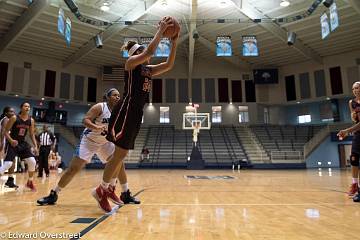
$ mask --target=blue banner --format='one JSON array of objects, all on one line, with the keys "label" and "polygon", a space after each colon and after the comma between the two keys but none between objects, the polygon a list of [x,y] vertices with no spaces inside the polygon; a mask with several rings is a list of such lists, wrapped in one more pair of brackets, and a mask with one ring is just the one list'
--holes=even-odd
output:
[{"label": "blue banner", "polygon": [[70,46],[71,42],[71,20],[68,18],[66,18],[65,36],[65,38],[67,46]]},{"label": "blue banner", "polygon": [[320,20],[321,24],[321,27],[322,39],[326,38],[330,33],[330,29],[328,21],[328,18],[326,13],[325,13],[321,16]]},{"label": "blue banner", "polygon": [[58,31],[63,37],[65,33],[65,18],[63,9],[60,8],[58,14]]},{"label": "blue banner", "polygon": [[258,48],[257,44],[257,40],[255,36],[244,36],[242,37],[243,43],[243,49],[242,47],[243,52],[243,56],[259,56]]},{"label": "blue banner", "polygon": [[229,36],[218,36],[216,42],[216,55],[219,56],[232,56],[232,46],[231,37]]},{"label": "blue banner", "polygon": [[335,1],[330,7],[330,21],[331,31],[334,31],[339,25],[339,20],[338,16],[337,7],[335,3]]},{"label": "blue banner", "polygon": [[168,57],[170,54],[170,40],[167,38],[162,38],[156,49],[154,57]]}]

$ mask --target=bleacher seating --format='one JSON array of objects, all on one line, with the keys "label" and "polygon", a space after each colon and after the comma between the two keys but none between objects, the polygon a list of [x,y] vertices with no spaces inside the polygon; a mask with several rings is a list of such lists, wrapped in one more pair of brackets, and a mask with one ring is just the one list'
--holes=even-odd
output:
[{"label": "bleacher seating", "polygon": [[[192,130],[175,129],[174,125],[153,125],[148,127],[142,127],[136,140],[134,150],[130,151],[125,161],[128,163],[138,163],[142,166],[150,166],[154,167],[165,166],[186,166],[188,157],[190,156],[192,148]],[[291,126],[269,125],[253,125],[248,128],[254,133],[253,138],[257,138],[259,143],[264,148],[263,152],[272,158],[267,163],[290,163],[303,161],[303,148],[305,143],[309,141],[323,126]],[[241,135],[237,131],[239,127],[219,125],[213,125],[210,130],[201,130],[198,139],[198,146],[205,161],[206,166],[217,167],[224,167],[240,161],[251,161],[250,157],[248,157],[242,145]],[[82,127],[68,127],[73,131],[74,135],[80,138],[84,128]],[[143,148],[147,148],[150,152],[149,159],[141,160],[141,152]],[[98,160],[94,159],[95,163]]]},{"label": "bleacher seating", "polygon": [[[145,142],[145,148],[148,148],[150,152],[150,158],[148,163],[144,162],[143,165],[160,166],[168,165],[179,166],[186,166],[186,162],[191,153],[192,147],[192,130],[177,130],[173,125],[155,125],[149,127],[148,136],[147,140]],[[216,126],[209,130],[201,130],[198,139],[198,146],[201,152],[206,165],[215,167],[228,166],[234,162],[246,159],[246,156],[240,143],[237,138],[232,126]]]},{"label": "bleacher seating", "polygon": [[271,158],[272,162],[284,162],[299,161],[303,159],[303,148],[306,142],[308,142],[323,126],[299,126],[287,125],[283,126],[277,125],[255,125],[250,127]]}]

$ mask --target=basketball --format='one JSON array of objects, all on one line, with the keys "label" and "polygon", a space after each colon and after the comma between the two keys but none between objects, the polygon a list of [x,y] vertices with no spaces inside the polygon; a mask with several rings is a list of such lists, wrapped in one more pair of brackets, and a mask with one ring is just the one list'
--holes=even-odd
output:
[{"label": "basketball", "polygon": [[173,25],[174,26],[169,26],[165,31],[163,34],[164,37],[168,38],[172,38],[176,36],[180,30],[180,26],[177,20],[173,17],[171,17]]}]

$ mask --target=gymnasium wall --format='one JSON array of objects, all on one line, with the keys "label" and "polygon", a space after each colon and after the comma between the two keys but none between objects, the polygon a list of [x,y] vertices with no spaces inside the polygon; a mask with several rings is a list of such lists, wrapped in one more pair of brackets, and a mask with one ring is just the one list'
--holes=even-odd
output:
[{"label": "gymnasium wall", "polygon": [[[16,112],[20,112],[20,104],[26,101],[30,103],[32,108],[31,111],[34,107],[42,109],[47,109],[48,107],[48,102],[46,101],[35,100],[30,98],[26,98],[7,96],[0,96],[0,110],[2,114],[2,111],[5,106],[9,106],[14,108]],[[63,103],[63,108],[59,109],[61,108],[56,107],[55,109],[58,110],[67,111],[68,117],[67,121],[67,125],[75,126],[80,125],[82,124],[82,120],[85,114],[88,110],[90,106],[84,105],[75,104],[67,103]],[[42,102],[42,105],[40,105],[40,102]],[[32,110],[31,113],[32,115]]]},{"label": "gymnasium wall", "polygon": [[[324,140],[307,158],[306,161],[306,167],[309,168],[327,167],[329,166],[337,168],[340,167],[340,163],[338,146],[340,142],[333,142],[331,141],[331,137],[330,136]],[[348,144],[350,142],[341,142],[341,144],[345,144],[346,143]],[[320,166],[318,163],[319,161],[321,164]]]},{"label": "gymnasium wall", "polygon": [[[307,108],[312,117],[312,123],[323,123],[319,114],[319,109],[327,97],[339,99],[340,121],[349,121],[347,102],[351,93],[351,83],[360,79],[360,68],[355,59],[360,58],[360,51],[335,56],[325,57],[323,65],[312,62],[307,62],[284,66],[279,68],[279,84],[258,85],[252,86],[245,84],[247,78],[252,79],[251,71],[236,66],[221,58],[211,61],[195,56],[192,80],[188,82],[188,58],[178,57],[174,68],[169,72],[156,78],[162,89],[152,92],[150,99],[161,99],[158,103],[154,102],[153,108],[146,107],[144,116],[145,124],[159,124],[159,106],[170,106],[170,122],[180,127],[181,117],[191,97],[193,103],[200,103],[200,112],[211,112],[211,106],[222,105],[222,124],[238,124],[238,105],[249,106],[250,123],[263,123],[264,116],[263,107],[269,107],[270,117],[270,124],[298,124],[297,117],[302,110]],[[0,94],[14,93],[14,90],[21,91],[21,95],[29,96],[38,99],[43,96],[41,89],[45,89],[45,75],[47,69],[56,71],[55,90],[55,100],[66,99],[83,105],[87,103],[87,90],[89,77],[97,79],[97,99],[100,100],[105,88],[112,87],[101,81],[101,69],[83,65],[75,64],[65,69],[61,68],[63,62],[47,58],[6,51],[0,55],[0,61],[9,62],[8,81],[5,92],[0,92]],[[343,93],[334,95],[331,87],[330,68],[340,66]],[[296,96],[295,100],[287,101],[285,77],[294,74]],[[76,125],[86,109],[75,105],[68,111],[74,111],[74,118],[69,117],[70,125]],[[24,69],[24,61],[32,63],[32,70],[40,72],[38,84],[30,83],[30,69]],[[315,82],[326,85],[324,89],[316,88]],[[249,87],[255,87],[255,96],[250,92]],[[23,81],[19,81],[18,75],[24,76]],[[67,96],[63,89],[70,89]],[[155,92],[160,93],[160,96],[152,96]],[[82,94],[76,94],[80,89]],[[65,77],[62,73],[69,73]],[[231,89],[234,85],[238,89]],[[39,89],[34,91],[33,86]],[[121,89],[123,84],[118,84]],[[37,76],[33,73],[32,78]],[[232,101],[233,105],[228,104]],[[256,100],[256,103],[250,102]]]},{"label": "gymnasium wall", "polygon": [[[321,109],[326,105],[331,104],[330,100],[320,100],[318,101],[299,104],[291,104],[283,106],[270,106],[270,119],[271,123],[278,124],[298,124],[298,115],[310,114],[312,120],[310,124],[326,124],[327,122],[322,115]],[[348,103],[350,97],[345,97],[338,100],[340,122],[351,122],[350,113]]]},{"label": "gymnasium wall", "polygon": [[[306,102],[323,100],[327,97],[334,98],[340,98],[351,95],[351,87],[353,82],[360,80],[360,66],[356,59],[360,59],[360,50],[339,55],[324,57],[323,60],[323,64],[321,64],[311,61],[283,66],[279,68],[279,84],[258,85],[256,86],[258,102],[274,104],[282,103],[286,102],[293,103],[300,101],[301,103]],[[330,76],[330,71],[329,69],[335,67],[340,67],[341,71],[342,84],[341,85],[343,93],[339,94],[333,94]],[[295,83],[296,99],[292,101],[287,101],[286,94],[285,77],[294,75],[295,79]],[[316,87],[314,82],[318,82],[320,87],[322,75],[318,73],[323,69],[325,88],[324,95],[322,96],[322,89]],[[307,87],[307,77],[309,81],[309,87]],[[261,98],[261,94],[269,97]]]},{"label": "gymnasium wall", "polygon": [[[146,105],[144,109],[144,121],[143,125],[146,126],[154,124],[159,124],[160,118],[160,106],[166,106],[170,107],[170,124],[175,125],[175,127],[179,129],[182,128],[183,114],[185,111],[185,107],[189,104],[154,104],[152,105]],[[234,105],[226,104],[216,104],[216,106],[222,106],[222,120],[221,124],[231,125],[229,124],[239,125],[239,115],[237,105],[233,104]],[[258,119],[257,111],[257,107],[255,103],[246,104],[249,108],[249,119],[254,123],[261,123],[263,119]],[[210,113],[210,122],[211,120],[211,113],[213,104],[201,104],[198,110],[199,113]]]},{"label": "gymnasium wall", "polygon": [[[54,59],[12,51],[5,51],[0,54],[0,62],[8,62],[8,69],[6,87],[6,91],[0,91],[1,95],[17,94],[21,96],[27,96],[38,99],[45,97],[46,93],[50,94],[48,97],[54,100],[68,100],[77,103],[86,104],[88,99],[88,83],[96,79],[96,84],[101,86],[101,72],[99,68],[78,64],[73,64],[63,69],[62,62]],[[95,100],[100,99],[103,93],[101,88],[97,86]],[[31,64],[31,69],[30,66],[25,66],[25,62]],[[92,99],[93,95],[89,98]]]}]

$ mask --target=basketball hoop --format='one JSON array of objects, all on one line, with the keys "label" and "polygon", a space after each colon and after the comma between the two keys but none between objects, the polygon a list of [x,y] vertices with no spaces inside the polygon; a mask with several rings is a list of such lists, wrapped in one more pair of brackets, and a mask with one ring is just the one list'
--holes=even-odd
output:
[{"label": "basketball hoop", "polygon": [[190,128],[193,132],[193,141],[195,146],[196,146],[198,139],[198,135],[200,131],[200,129],[210,129],[210,117],[209,113],[198,113],[197,110],[199,108],[199,104],[191,104],[191,105],[193,112],[188,112],[183,114],[183,129],[187,129],[190,130]]},{"label": "basketball hoop", "polygon": [[198,139],[198,135],[200,131],[201,126],[201,122],[199,121],[195,121],[193,124],[193,141],[196,147],[196,144]]}]

